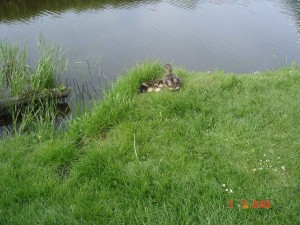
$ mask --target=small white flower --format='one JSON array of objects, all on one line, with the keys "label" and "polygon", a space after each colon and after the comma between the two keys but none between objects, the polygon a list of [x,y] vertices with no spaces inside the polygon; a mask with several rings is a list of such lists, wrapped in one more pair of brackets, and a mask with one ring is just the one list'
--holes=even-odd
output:
[{"label": "small white flower", "polygon": [[225,185],[227,184],[222,184],[223,187],[227,186]]},{"label": "small white flower", "polygon": [[281,170],[285,170],[285,166],[280,167],[283,169]]},{"label": "small white flower", "polygon": [[225,191],[228,192],[228,189],[226,187]]},{"label": "small white flower", "polygon": [[280,157],[277,158],[280,159]]},{"label": "small white flower", "polygon": [[232,189],[230,189],[229,192],[232,193],[233,193]]}]

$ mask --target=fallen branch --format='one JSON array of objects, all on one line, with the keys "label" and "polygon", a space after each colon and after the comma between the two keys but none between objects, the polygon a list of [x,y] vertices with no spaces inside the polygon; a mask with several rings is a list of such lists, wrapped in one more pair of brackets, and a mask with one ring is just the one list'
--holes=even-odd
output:
[{"label": "fallen branch", "polygon": [[16,105],[20,106],[28,104],[35,101],[51,99],[58,99],[67,97],[70,94],[71,90],[69,89],[58,90],[56,89],[48,89],[38,93],[33,93],[27,94],[20,96],[16,96],[8,98],[9,99],[0,100],[0,109],[3,109]]}]

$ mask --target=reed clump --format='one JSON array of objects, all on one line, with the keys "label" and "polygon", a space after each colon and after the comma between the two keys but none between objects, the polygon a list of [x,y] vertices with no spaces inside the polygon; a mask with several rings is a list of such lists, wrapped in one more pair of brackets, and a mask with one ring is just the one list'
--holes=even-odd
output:
[{"label": "reed clump", "polygon": [[[48,99],[46,104],[45,100],[36,101],[35,96],[40,93],[45,93],[51,89],[59,89],[63,86],[59,83],[60,77],[64,70],[66,65],[62,55],[61,49],[54,45],[47,45],[43,38],[39,39],[37,42],[37,47],[38,57],[36,62],[29,62],[28,52],[26,48],[22,47],[17,43],[9,43],[5,41],[0,41],[0,95],[1,99],[5,99],[16,96],[20,98],[32,96],[32,100],[25,106],[20,107],[17,105],[11,106],[7,109],[1,109],[1,113],[9,113],[12,117],[13,130],[24,131],[26,126],[27,128],[30,123],[28,121],[43,117],[41,115],[42,110],[45,115],[54,115],[55,108],[53,103],[49,103],[49,101],[57,101],[52,99]],[[17,118],[23,117],[21,121]],[[50,113],[45,113],[45,111],[52,112]],[[47,110],[45,107],[47,104]]]}]

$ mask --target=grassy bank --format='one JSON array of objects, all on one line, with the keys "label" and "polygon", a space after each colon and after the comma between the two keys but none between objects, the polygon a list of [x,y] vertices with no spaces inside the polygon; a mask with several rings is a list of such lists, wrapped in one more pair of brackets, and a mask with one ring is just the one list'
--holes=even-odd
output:
[{"label": "grassy bank", "polygon": [[[43,132],[11,137],[0,141],[0,224],[243,224],[299,224],[300,220],[297,215],[300,210],[299,188],[300,111],[299,102],[300,68],[296,65],[269,72],[241,76],[226,74],[221,72],[205,73],[194,73],[179,69],[175,69],[176,74],[183,79],[183,87],[179,92],[164,91],[156,93],[136,94],[136,90],[142,81],[162,76],[163,68],[159,63],[146,63],[134,68],[116,82],[110,93],[82,117],[70,122],[67,133],[56,133],[50,136]],[[252,209],[252,200],[271,199],[271,209]],[[229,208],[228,200],[233,200],[234,208]],[[247,200],[248,209],[243,200]]]}]

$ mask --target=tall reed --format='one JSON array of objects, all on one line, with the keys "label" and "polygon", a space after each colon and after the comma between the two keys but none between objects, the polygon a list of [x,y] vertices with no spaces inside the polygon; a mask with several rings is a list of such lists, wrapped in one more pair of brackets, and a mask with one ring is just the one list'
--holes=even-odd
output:
[{"label": "tall reed", "polygon": [[6,97],[13,96],[20,94],[27,90],[28,87],[27,82],[30,70],[27,61],[27,50],[23,48],[23,49],[20,48],[18,43],[9,44],[6,42],[0,41],[0,55],[1,77],[1,89],[3,93]]}]

